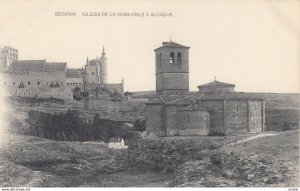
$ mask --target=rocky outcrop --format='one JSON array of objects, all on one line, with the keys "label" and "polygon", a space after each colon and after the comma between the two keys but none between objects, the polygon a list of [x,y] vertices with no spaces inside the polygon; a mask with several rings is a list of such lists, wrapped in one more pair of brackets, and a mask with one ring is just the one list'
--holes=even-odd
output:
[{"label": "rocky outcrop", "polygon": [[287,178],[286,175],[287,170],[284,166],[278,169],[274,169],[269,166],[267,161],[257,161],[243,157],[238,154],[232,152],[228,153],[224,152],[218,150],[211,153],[210,157],[200,160],[190,161],[183,164],[179,166],[175,173],[174,178],[174,186],[183,187],[253,187],[276,186],[281,183]]},{"label": "rocky outcrop", "polygon": [[150,170],[159,170],[167,172],[174,172],[180,164],[184,163],[190,160],[199,160],[203,159],[208,156],[211,151],[216,149],[220,147],[220,144],[217,143],[225,139],[221,137],[213,139],[211,138],[202,138],[187,138],[169,139],[170,138],[163,139],[145,139],[139,140],[128,148],[128,157],[127,161],[130,168]]}]

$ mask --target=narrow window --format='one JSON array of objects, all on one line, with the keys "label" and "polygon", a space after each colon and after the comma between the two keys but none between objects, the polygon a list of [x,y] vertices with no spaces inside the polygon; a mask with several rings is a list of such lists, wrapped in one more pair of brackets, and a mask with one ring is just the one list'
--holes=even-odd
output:
[{"label": "narrow window", "polygon": [[171,64],[175,63],[174,62],[174,53],[172,51],[170,54],[170,59],[169,57],[170,63]]},{"label": "narrow window", "polygon": [[94,75],[94,72],[92,72],[92,75]]},{"label": "narrow window", "polygon": [[236,106],[236,110],[238,113],[239,109],[239,106],[237,104]]},{"label": "narrow window", "polygon": [[40,82],[38,80],[37,85],[40,85]]},{"label": "narrow window", "polygon": [[61,82],[61,85],[63,85],[63,82]]},{"label": "narrow window", "polygon": [[161,56],[161,52],[159,55],[159,68],[161,68],[161,63],[162,59]]},{"label": "narrow window", "polygon": [[156,65],[158,69],[159,67],[159,54],[156,54]]},{"label": "narrow window", "polygon": [[28,85],[30,85],[30,82],[28,82]]},{"label": "narrow window", "polygon": [[182,61],[182,58],[181,53],[177,53],[177,64],[180,65],[181,65]]}]

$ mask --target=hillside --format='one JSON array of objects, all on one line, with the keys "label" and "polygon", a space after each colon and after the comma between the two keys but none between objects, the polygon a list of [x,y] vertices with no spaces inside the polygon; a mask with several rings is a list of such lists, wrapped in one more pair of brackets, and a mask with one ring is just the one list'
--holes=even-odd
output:
[{"label": "hillside", "polygon": [[137,141],[126,150],[120,151],[108,149],[106,144],[98,142],[80,142],[54,141],[30,136],[12,135],[1,136],[0,159],[0,187],[16,186],[23,187],[82,187],[141,187],[145,186],[152,187],[171,187],[175,186],[182,187],[237,187],[299,187],[299,131],[287,131],[285,132],[272,132],[260,134],[248,134],[235,136],[217,137],[186,137],[148,138]]},{"label": "hillside", "polygon": [[106,144],[98,142],[85,142],[85,143],[61,141],[54,141],[30,136],[12,135],[7,135],[1,136],[0,159],[0,187],[78,187],[82,186],[86,187],[109,186],[126,186],[141,185],[156,182],[160,182],[164,177],[156,172],[146,172],[141,171],[133,172],[122,172],[112,180],[110,176],[105,173],[100,173],[102,168],[113,161],[119,151],[107,148]]}]

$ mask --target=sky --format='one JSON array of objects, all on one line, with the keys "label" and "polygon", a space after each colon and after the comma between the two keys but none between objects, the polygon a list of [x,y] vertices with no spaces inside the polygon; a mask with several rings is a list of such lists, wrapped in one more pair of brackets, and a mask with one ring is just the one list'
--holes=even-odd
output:
[{"label": "sky", "polygon": [[[92,59],[100,56],[104,44],[108,59],[108,83],[120,83],[123,77],[125,82],[125,91],[142,91],[155,90],[155,58],[153,50],[161,46],[161,42],[170,40],[190,47],[190,90],[197,90],[198,85],[213,81],[215,76],[220,81],[236,84],[236,91],[253,92],[264,92],[295,93],[300,91],[300,0],[294,0],[242,0],[207,0],[186,2],[182,0],[164,1],[146,1],[136,0],[126,1],[66,0],[62,1],[56,0],[36,0],[16,1],[0,0],[0,46],[9,45],[19,50],[19,59],[45,59],[49,61],[66,61],[69,68],[81,68],[86,63],[86,58]],[[82,12],[106,12],[108,16],[82,16]],[[140,16],[111,16],[121,12],[139,14],[144,13],[144,17]],[[55,16],[55,12],[75,12],[78,16]],[[172,16],[146,16],[145,13],[162,13],[172,13]]]}]

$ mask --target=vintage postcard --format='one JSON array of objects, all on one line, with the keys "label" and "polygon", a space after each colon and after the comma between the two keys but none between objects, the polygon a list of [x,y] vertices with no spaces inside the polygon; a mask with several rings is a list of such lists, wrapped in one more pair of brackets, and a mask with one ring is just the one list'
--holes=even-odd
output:
[{"label": "vintage postcard", "polygon": [[150,1],[131,0],[127,1],[65,0],[22,0],[16,1],[0,0],[0,189],[4,190],[56,188],[65,188],[144,187],[164,188],[169,187],[230,189],[234,188],[282,188],[295,191],[299,189],[299,125],[300,91],[300,0],[264,0],[244,1],[240,0],[186,1],[182,0]]}]

